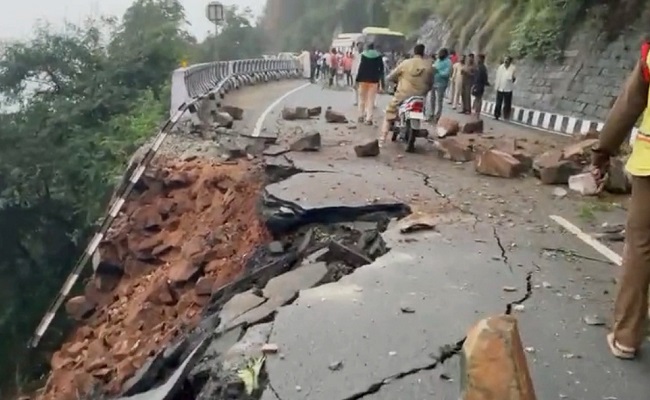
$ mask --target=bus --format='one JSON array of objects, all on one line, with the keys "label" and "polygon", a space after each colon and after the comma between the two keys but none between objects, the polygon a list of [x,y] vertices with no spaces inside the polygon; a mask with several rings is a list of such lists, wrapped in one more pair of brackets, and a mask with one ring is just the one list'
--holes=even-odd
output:
[{"label": "bus", "polygon": [[393,52],[400,53],[405,51],[406,39],[405,35],[400,32],[393,31],[387,28],[377,27],[367,27],[362,30],[362,34],[359,39],[363,44],[374,43],[376,49],[381,52]]},{"label": "bus", "polygon": [[341,33],[334,38],[330,47],[335,49],[339,52],[346,52],[353,51],[355,43],[357,43],[362,35],[362,33]]}]

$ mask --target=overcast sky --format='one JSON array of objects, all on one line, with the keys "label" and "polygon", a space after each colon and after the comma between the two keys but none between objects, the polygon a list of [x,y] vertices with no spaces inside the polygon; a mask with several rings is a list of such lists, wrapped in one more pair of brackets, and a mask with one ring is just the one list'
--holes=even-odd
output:
[{"label": "overcast sky", "polygon": [[[29,37],[35,23],[40,20],[48,21],[55,25],[60,24],[65,20],[75,23],[83,21],[86,17],[94,15],[121,15],[134,0],[0,0],[3,4],[0,14],[0,39],[24,39]],[[200,38],[204,37],[212,28],[211,23],[205,18],[205,7],[211,0],[180,0],[185,8],[188,19],[192,25],[188,28],[193,34]],[[235,4],[241,7],[251,7],[258,16],[261,12],[266,0],[220,0],[224,4],[230,5]]]}]

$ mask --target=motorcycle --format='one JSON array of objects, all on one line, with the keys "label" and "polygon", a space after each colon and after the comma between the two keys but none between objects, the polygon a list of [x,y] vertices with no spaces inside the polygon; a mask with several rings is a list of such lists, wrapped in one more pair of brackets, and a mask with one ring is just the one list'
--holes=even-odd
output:
[{"label": "motorcycle", "polygon": [[413,96],[400,103],[398,110],[398,117],[391,128],[392,132],[392,142],[399,140],[406,143],[406,152],[415,152],[415,139],[418,137],[428,137],[428,130],[421,128],[425,119],[424,112],[424,108],[425,98],[421,96]]}]

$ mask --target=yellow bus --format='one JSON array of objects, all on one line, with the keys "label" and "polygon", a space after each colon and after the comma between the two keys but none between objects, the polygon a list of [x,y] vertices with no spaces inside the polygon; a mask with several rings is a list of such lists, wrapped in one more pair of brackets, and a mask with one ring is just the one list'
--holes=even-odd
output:
[{"label": "yellow bus", "polygon": [[367,27],[362,30],[362,34],[360,40],[365,44],[372,42],[375,46],[376,49],[382,52],[401,52],[406,50],[405,48],[406,38],[404,34],[400,32],[393,31],[387,28],[381,27]]}]

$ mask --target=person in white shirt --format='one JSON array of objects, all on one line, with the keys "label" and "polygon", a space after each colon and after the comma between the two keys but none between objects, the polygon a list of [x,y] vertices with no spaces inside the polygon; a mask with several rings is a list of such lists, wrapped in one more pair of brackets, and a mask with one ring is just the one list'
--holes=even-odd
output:
[{"label": "person in white shirt", "polygon": [[498,68],[495,81],[496,97],[496,102],[494,112],[494,116],[496,120],[500,119],[502,114],[506,120],[510,119],[512,107],[512,100],[514,85],[516,79],[515,74],[515,67],[512,63],[512,57],[506,56],[503,63]]}]

